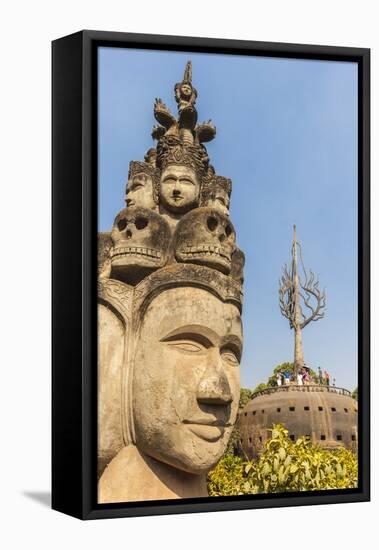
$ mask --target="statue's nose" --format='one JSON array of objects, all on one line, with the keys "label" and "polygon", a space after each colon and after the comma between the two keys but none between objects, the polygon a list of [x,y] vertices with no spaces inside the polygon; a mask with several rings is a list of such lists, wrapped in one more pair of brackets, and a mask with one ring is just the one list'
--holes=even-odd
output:
[{"label": "statue's nose", "polygon": [[226,405],[232,402],[233,398],[228,380],[222,367],[219,365],[207,368],[197,388],[197,399],[199,403],[210,404]]},{"label": "statue's nose", "polygon": [[130,239],[132,237],[133,233],[130,225],[127,225],[126,229],[126,233],[125,234],[127,239]]}]

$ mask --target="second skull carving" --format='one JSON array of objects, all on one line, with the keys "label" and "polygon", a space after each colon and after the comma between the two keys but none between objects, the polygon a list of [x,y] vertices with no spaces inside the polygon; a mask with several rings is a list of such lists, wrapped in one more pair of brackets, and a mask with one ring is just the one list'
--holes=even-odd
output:
[{"label": "second skull carving", "polygon": [[231,257],[236,247],[236,238],[234,228],[228,216],[221,213],[213,208],[202,207],[191,211],[184,216],[177,225],[174,236],[174,241],[175,257],[178,262],[185,262],[203,265],[216,269],[228,275],[231,269]]},{"label": "second skull carving", "polygon": [[133,285],[137,284],[140,280],[153,271],[164,266],[166,262],[171,236],[171,232],[167,223],[161,216],[150,209],[139,207],[131,207],[120,211],[114,222],[111,235],[113,243],[113,247],[111,255],[111,277]]}]

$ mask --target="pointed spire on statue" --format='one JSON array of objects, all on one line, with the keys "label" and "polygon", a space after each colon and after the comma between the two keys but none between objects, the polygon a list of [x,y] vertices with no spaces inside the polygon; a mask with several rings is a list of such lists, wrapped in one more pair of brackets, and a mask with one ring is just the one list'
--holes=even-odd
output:
[{"label": "pointed spire on statue", "polygon": [[190,61],[188,61],[186,65],[183,78],[183,82],[187,82],[191,84],[192,84],[192,62]]}]

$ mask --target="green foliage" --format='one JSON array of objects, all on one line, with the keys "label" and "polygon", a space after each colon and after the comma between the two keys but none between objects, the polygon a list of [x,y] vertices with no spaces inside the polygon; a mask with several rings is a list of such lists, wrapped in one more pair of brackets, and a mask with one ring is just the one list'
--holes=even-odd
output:
[{"label": "green foliage", "polygon": [[[238,417],[237,421],[233,429],[231,436],[229,440],[227,449],[225,455],[238,456],[243,455],[243,451],[240,442],[241,436],[238,427]],[[240,393],[238,416],[241,412],[247,403],[250,401],[252,394],[251,390],[246,388],[241,388]]]},{"label": "green foliage", "polygon": [[270,385],[265,383],[259,383],[255,388],[252,393],[255,393],[263,390],[269,387],[270,387]]},{"label": "green foliage", "polygon": [[250,400],[252,395],[252,391],[249,389],[245,388],[241,388],[240,393],[239,408],[240,412],[244,407]]},{"label": "green foliage", "polygon": [[342,447],[334,451],[329,451],[313,445],[306,437],[299,438],[295,443],[288,438],[288,431],[282,425],[275,425],[272,430],[272,436],[267,442],[264,451],[257,461],[244,461],[237,456],[225,455],[213,470],[208,474],[208,491],[211,496],[288,492],[293,491],[306,491],[341,488],[356,488],[358,481],[358,463],[356,454]]},{"label": "green foliage", "polygon": [[352,396],[357,402],[358,400],[358,387],[357,387],[353,390],[352,395]]}]

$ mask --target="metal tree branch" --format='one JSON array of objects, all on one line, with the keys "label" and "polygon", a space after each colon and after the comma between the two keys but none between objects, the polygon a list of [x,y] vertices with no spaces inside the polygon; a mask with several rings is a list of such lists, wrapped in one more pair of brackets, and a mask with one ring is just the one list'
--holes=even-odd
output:
[{"label": "metal tree branch", "polygon": [[[292,260],[290,270],[286,263],[284,266],[282,275],[279,281],[279,304],[281,313],[290,322],[290,328],[294,330],[295,336],[295,374],[300,370],[304,363],[302,344],[301,331],[312,321],[316,321],[324,317],[326,302],[326,295],[325,290],[321,291],[319,287],[319,280],[311,269],[307,272],[304,266],[302,255],[301,245],[296,241],[296,226],[294,226],[294,234],[292,248]],[[303,280],[301,280],[298,270],[297,253],[297,248],[299,248],[300,259],[303,272]]]}]

